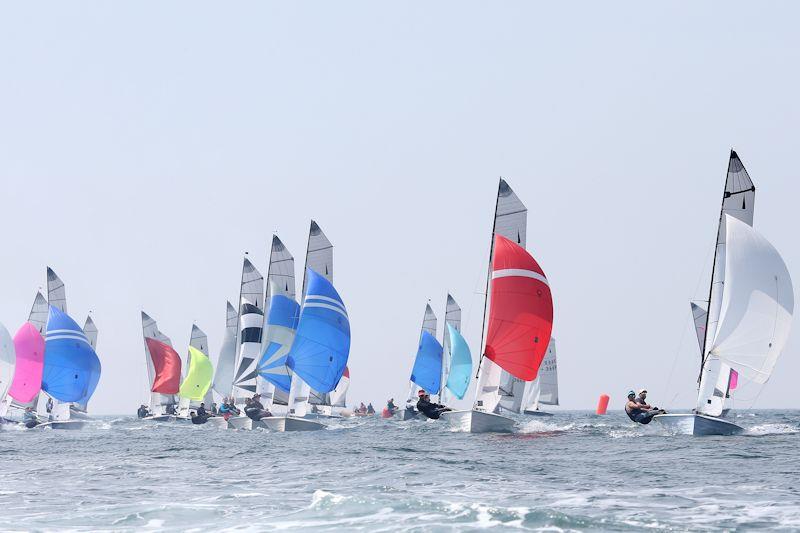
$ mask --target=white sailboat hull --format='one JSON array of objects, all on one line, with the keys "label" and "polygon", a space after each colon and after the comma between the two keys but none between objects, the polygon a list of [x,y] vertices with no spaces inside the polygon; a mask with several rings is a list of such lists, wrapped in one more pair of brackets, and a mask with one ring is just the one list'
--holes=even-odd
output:
[{"label": "white sailboat hull", "polygon": [[716,435],[725,436],[738,434],[744,432],[743,428],[733,423],[720,418],[697,414],[665,414],[653,416],[653,421],[657,423],[661,426],[677,434],[681,434],[699,436],[709,436]]},{"label": "white sailboat hull", "polygon": [[459,431],[473,433],[511,433],[516,422],[512,419],[501,415],[473,410],[468,411],[451,411],[441,413],[440,419],[448,423],[453,428]]},{"label": "white sailboat hull", "polygon": [[288,416],[283,416],[279,417],[270,417],[261,420],[270,430],[282,432],[295,431],[312,431],[324,429],[326,426],[322,423],[307,419]]},{"label": "white sailboat hull", "polygon": [[174,422],[178,418],[174,415],[163,414],[161,415],[152,415],[144,417],[140,420],[146,421],[157,422]]},{"label": "white sailboat hull", "polygon": [[228,428],[232,429],[251,430],[255,428],[262,428],[266,427],[262,421],[255,421],[250,418],[246,416],[238,416],[234,417],[230,417],[227,421]]},{"label": "white sailboat hull", "polygon": [[553,416],[553,413],[546,412],[537,410],[524,410],[522,414],[532,416],[550,417]]}]

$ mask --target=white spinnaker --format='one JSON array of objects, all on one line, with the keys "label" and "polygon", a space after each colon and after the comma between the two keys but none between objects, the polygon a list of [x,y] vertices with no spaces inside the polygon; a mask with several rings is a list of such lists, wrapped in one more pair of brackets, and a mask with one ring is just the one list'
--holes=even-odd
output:
[{"label": "white spinnaker", "polygon": [[726,256],[726,280],[723,294],[720,318],[710,353],[738,372],[739,377],[761,384],[768,380],[779,356],[787,341],[791,326],[794,302],[793,286],[789,272],[780,254],[769,241],[748,225],[726,214],[727,251]]},{"label": "white spinnaker", "polygon": [[725,215],[729,215],[752,227],[754,212],[755,187],[741,161],[735,151],[731,151],[729,161],[720,215],[709,296],[708,313],[702,352],[703,353],[697,409],[701,413],[714,416],[720,415],[724,407],[725,395],[720,388],[723,381],[727,383],[730,368],[718,358],[710,356],[710,351],[716,331],[722,304],[722,299],[726,276],[725,266],[726,262],[726,222]]},{"label": "white spinnaker", "polygon": [[148,392],[150,396],[150,410],[155,414],[163,414],[162,406],[175,404],[176,402],[173,395],[163,395],[152,391],[153,384],[155,379],[155,371],[151,355],[145,339],[152,338],[171,346],[172,346],[171,340],[158,329],[156,321],[143,311],[141,313],[143,335],[143,339],[148,376]]},{"label": "white spinnaker", "polygon": [[556,349],[555,338],[551,338],[546,354],[540,366],[537,379],[527,383],[522,404],[523,411],[533,411],[538,410],[539,405],[559,405],[558,398],[558,389],[557,368]]},{"label": "white spinnaker", "polygon": [[16,360],[15,349],[13,340],[8,331],[3,324],[0,324],[0,402],[5,402],[6,396],[11,385],[14,375]]},{"label": "white spinnaker", "polygon": [[[524,382],[504,371],[489,359],[484,357],[481,361],[478,382],[476,388],[476,406],[481,410],[492,412],[500,405],[509,410],[516,412],[520,411],[525,387]],[[499,183],[494,223],[494,232],[491,238],[494,244],[494,235],[500,235],[518,244],[522,247],[526,248],[527,208],[505,180],[501,178]],[[485,310],[489,309],[489,285],[487,280]],[[492,257],[493,251],[489,258],[489,271],[491,272]],[[489,315],[485,311],[484,316],[484,327]]]},{"label": "white spinnaker", "polygon": [[232,390],[237,351],[237,345],[238,313],[235,307],[229,302],[227,302],[226,313],[226,326],[223,340],[216,363],[213,383],[212,388],[220,397],[224,398],[229,396]]},{"label": "white spinnaker", "polygon": [[[309,268],[326,278],[329,282],[333,283],[333,246],[317,223],[312,220],[310,226],[305,265],[303,273],[303,281],[301,306],[306,295],[308,280],[305,269]],[[327,393],[318,393],[314,391],[296,375],[293,375],[288,401],[288,409],[290,414],[301,417],[307,413],[309,401],[312,395],[319,399],[319,405],[330,405]]]},{"label": "white spinnaker", "polygon": [[261,336],[263,324],[264,280],[261,274],[245,256],[243,263],[239,308],[239,322],[237,332],[237,354],[231,393],[234,397],[237,404],[243,404],[246,397],[252,396],[256,391],[257,362],[260,355]]},{"label": "white spinnaker", "polygon": [[[270,303],[273,296],[285,296],[295,301],[296,297],[295,264],[293,255],[289,251],[277,235],[273,235],[267,277],[266,297],[264,306],[265,310],[263,324],[261,353],[263,354],[272,340],[276,340],[286,347],[285,350],[281,350],[275,357],[283,357],[290,347],[294,332],[284,327],[269,327],[268,320]],[[258,376],[257,381],[257,391],[262,394],[263,404],[269,409],[274,402],[286,406],[288,399],[288,393],[276,388],[274,384]]]},{"label": "white spinnaker", "polygon": [[443,329],[443,360],[442,364],[443,368],[440,402],[446,405],[450,398],[446,384],[449,373],[451,356],[450,351],[450,339],[448,334],[446,325],[449,324],[457,331],[461,332],[461,309],[453,297],[448,292],[447,297],[445,311],[445,326]]},{"label": "white spinnaker", "polygon": [[[193,347],[203,353],[204,355],[209,356],[208,338],[205,332],[193,323],[190,338],[190,346]],[[211,388],[209,388],[203,400],[205,404],[206,408],[210,409],[213,401]],[[188,369],[191,363],[191,352],[188,352],[187,359],[187,372],[188,374]]]},{"label": "white spinnaker", "polygon": [[65,286],[63,282],[51,268],[47,266],[47,279],[48,299],[48,303],[65,313],[67,313]]},{"label": "white spinnaker", "polygon": [[[438,321],[436,316],[429,303],[426,305],[425,311],[417,345],[420,343],[423,332],[427,332],[435,338],[437,333]],[[418,392],[420,388],[417,384],[412,381],[409,381],[409,391],[407,401],[408,404],[415,404],[418,400]],[[431,394],[437,394],[439,391],[425,391]]]},{"label": "white spinnaker", "polygon": [[28,320],[37,330],[43,337],[46,333],[46,325],[49,312],[47,299],[39,292],[37,292],[35,299],[30,312]]}]

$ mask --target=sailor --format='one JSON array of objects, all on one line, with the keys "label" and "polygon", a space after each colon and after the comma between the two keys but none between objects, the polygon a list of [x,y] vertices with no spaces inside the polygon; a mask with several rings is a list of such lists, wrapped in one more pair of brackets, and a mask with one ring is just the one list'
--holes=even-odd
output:
[{"label": "sailor", "polygon": [[196,413],[198,417],[208,418],[210,416],[209,415],[205,407],[205,403],[201,402],[200,406],[197,408]]},{"label": "sailor", "polygon": [[653,407],[648,404],[646,400],[648,390],[642,389],[638,391],[638,395],[636,399],[636,403],[640,405],[642,409],[649,410],[654,409],[658,409],[657,407]]},{"label": "sailor", "polygon": [[431,402],[430,397],[425,390],[420,390],[418,393],[418,401],[416,405],[417,410],[428,418],[433,419],[439,419],[442,412],[453,410],[443,405]]},{"label": "sailor", "polygon": [[51,397],[48,397],[48,399],[46,403],[46,409],[47,413],[51,413],[54,406],[54,405],[53,401]]},{"label": "sailor", "polygon": [[32,428],[39,424],[38,419],[36,414],[31,407],[27,407],[24,412],[23,417],[23,424],[28,428]]},{"label": "sailor", "polygon": [[150,414],[148,408],[145,404],[141,404],[137,411],[137,417],[141,419],[146,417]]},{"label": "sailor", "polygon": [[209,417],[209,413],[205,408],[205,404],[201,403],[197,410],[190,412],[191,421],[195,424],[202,424],[206,423]]},{"label": "sailor", "polygon": [[366,413],[369,415],[374,415],[375,413],[374,407],[372,406],[371,402],[370,402],[367,407],[367,409]]},{"label": "sailor", "polygon": [[165,410],[167,415],[176,415],[176,413],[175,404],[168,404]]},{"label": "sailor", "polygon": [[[667,412],[656,408],[651,408],[650,404],[642,404],[637,401],[636,394],[632,389],[628,394],[625,408],[625,412],[632,421],[642,424],[649,424],[653,417],[658,414],[663,414]],[[646,391],[643,391],[646,395]]]},{"label": "sailor", "polygon": [[265,409],[263,405],[260,401],[261,395],[257,392],[252,399],[248,399],[245,409],[245,414],[254,421],[258,421],[262,418],[272,416],[271,412]]},{"label": "sailor", "polygon": [[393,398],[390,398],[387,403],[387,409],[391,415],[394,415],[397,411],[397,407],[394,403]]}]

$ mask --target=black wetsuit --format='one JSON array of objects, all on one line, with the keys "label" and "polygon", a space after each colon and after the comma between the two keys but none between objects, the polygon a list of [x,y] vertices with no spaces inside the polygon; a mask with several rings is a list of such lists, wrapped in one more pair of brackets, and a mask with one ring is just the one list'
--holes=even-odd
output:
[{"label": "black wetsuit", "polygon": [[439,419],[442,412],[449,411],[451,409],[443,405],[432,402],[423,398],[420,398],[416,405],[417,410],[428,418],[433,419]]},{"label": "black wetsuit", "polygon": [[651,410],[637,409],[632,409],[629,411],[626,403],[625,411],[629,418],[633,421],[637,423],[645,425],[650,423],[654,416],[663,412],[662,410],[655,409]]},{"label": "black wetsuit", "polygon": [[261,402],[254,399],[245,409],[245,414],[250,418],[255,421],[257,421],[265,417],[270,417],[273,415],[268,411],[266,410]]},{"label": "black wetsuit", "polygon": [[145,417],[148,416],[149,412],[147,408],[143,406],[137,410],[137,415],[140,419]]},{"label": "black wetsuit", "polygon": [[196,414],[192,418],[192,422],[195,424],[203,424],[209,419],[209,415],[205,408],[201,406],[196,410]]}]

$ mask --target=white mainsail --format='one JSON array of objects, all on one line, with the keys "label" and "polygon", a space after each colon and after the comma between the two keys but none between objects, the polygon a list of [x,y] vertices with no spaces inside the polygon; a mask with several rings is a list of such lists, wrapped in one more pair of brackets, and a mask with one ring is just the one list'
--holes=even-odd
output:
[{"label": "white mainsail", "polygon": [[232,394],[237,405],[243,404],[246,398],[255,394],[258,373],[257,367],[260,356],[263,319],[264,280],[262,275],[246,257],[243,264],[239,313],[238,346],[238,351],[235,369]]},{"label": "white mainsail", "polygon": [[173,405],[176,403],[174,395],[169,394],[161,394],[156,392],[152,392],[153,385],[156,375],[151,355],[145,339],[150,338],[155,339],[172,347],[171,339],[164,334],[158,329],[156,321],[143,311],[141,313],[144,346],[146,362],[148,374],[148,392],[150,396],[149,406],[151,412],[155,415],[160,415],[164,413],[163,407],[169,405]]},{"label": "white mainsail", "polygon": [[449,373],[451,356],[450,351],[450,337],[448,334],[446,325],[450,325],[457,331],[461,332],[461,308],[452,296],[448,292],[447,297],[445,311],[445,326],[443,329],[443,356],[442,367],[443,371],[442,376],[442,386],[440,396],[440,403],[447,405],[449,398],[448,390],[446,386],[447,380]]},{"label": "white mainsail", "polygon": [[237,350],[237,345],[238,313],[235,307],[229,302],[227,302],[226,311],[226,327],[224,336],[217,360],[212,387],[215,392],[222,398],[228,397],[232,390]]},{"label": "white mainsail", "polygon": [[755,187],[738,155],[732,150],[730,154],[719,221],[708,303],[708,308],[702,354],[699,395],[696,409],[700,413],[718,417],[723,410],[728,391],[731,368],[718,358],[709,356],[717,328],[722,304],[722,299],[726,276],[725,266],[726,262],[726,215],[729,215],[752,227],[754,215]]},{"label": "white mainsail", "polygon": [[[306,295],[308,280],[305,270],[310,268],[331,282],[333,281],[333,246],[317,223],[313,219],[310,224],[309,234],[303,279],[303,288],[301,298],[301,306]],[[313,393],[319,399],[321,405],[330,405],[328,395],[311,391],[310,387],[297,375],[293,375],[288,401],[288,413],[298,417],[303,417],[307,414],[309,401]]]}]

